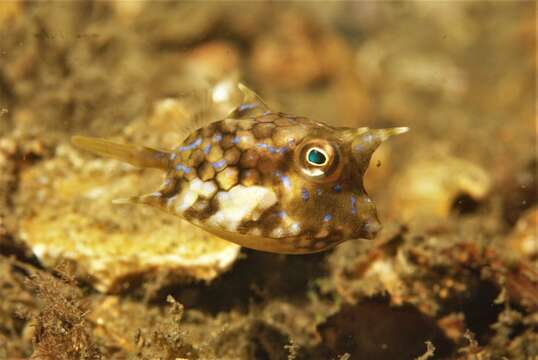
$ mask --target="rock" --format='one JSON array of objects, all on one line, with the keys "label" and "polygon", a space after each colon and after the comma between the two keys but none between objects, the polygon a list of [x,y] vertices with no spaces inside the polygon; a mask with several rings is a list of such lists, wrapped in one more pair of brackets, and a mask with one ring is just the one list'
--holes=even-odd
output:
[{"label": "rock", "polygon": [[343,40],[334,33],[296,14],[291,13],[278,17],[272,31],[265,34],[256,39],[250,58],[250,66],[256,79],[260,83],[269,83],[276,88],[285,89],[299,89],[340,76],[349,76],[349,72],[353,67],[352,53]]},{"label": "rock", "polygon": [[218,80],[229,77],[239,73],[239,61],[240,55],[238,49],[232,43],[224,41],[209,41],[198,46],[190,50],[184,54],[186,62],[186,67],[185,71],[192,77],[200,82],[211,80]]},{"label": "rock", "polygon": [[508,247],[516,254],[518,258],[522,258],[530,260],[538,260],[538,235],[537,231],[538,227],[538,207],[535,207],[528,210],[521,216],[512,232],[511,232],[506,241]]},{"label": "rock", "polygon": [[463,212],[468,211],[467,207],[472,207],[485,198],[491,187],[491,180],[489,174],[479,166],[466,160],[446,154],[440,155],[423,154],[417,155],[417,159],[409,162],[407,168],[393,180],[391,187],[393,210],[404,221],[420,218],[428,218],[447,219],[454,207]]},{"label": "rock", "polygon": [[[62,259],[70,260],[77,264],[79,271],[100,292],[114,293],[145,277],[157,277],[162,284],[183,279],[211,280],[230,267],[239,254],[239,247],[209,234],[178,218],[142,206],[113,204],[112,200],[150,192],[158,188],[161,176],[160,172],[137,169],[114,160],[100,159],[81,153],[68,145],[64,144],[57,147],[55,157],[23,170],[20,176],[20,188],[16,200],[20,214],[20,234],[43,264],[53,266]],[[143,145],[152,145],[160,139],[171,146],[172,140],[163,136],[166,132],[159,120],[162,103],[146,130]],[[141,124],[135,122],[130,130],[137,129],[144,135]],[[168,125],[178,119],[169,118]],[[169,108],[168,114],[175,114]]]}]

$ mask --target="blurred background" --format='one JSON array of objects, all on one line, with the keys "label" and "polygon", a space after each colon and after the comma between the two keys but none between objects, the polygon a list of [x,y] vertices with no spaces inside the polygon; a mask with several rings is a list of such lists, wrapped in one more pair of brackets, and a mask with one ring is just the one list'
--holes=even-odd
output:
[{"label": "blurred background", "polygon": [[[474,355],[525,359],[538,356],[535,313],[538,302],[536,266],[538,260],[536,190],[536,4],[532,2],[465,1],[373,2],[180,2],[119,1],[55,2],[1,1],[0,6],[0,259],[0,292],[0,359],[63,353],[69,358],[281,359],[415,358],[427,353],[425,341],[431,340],[436,350],[434,358],[470,358]],[[239,250],[212,239],[193,250],[189,244],[204,236],[184,227],[177,236],[177,221],[146,209],[119,209],[109,204],[112,198],[146,192],[160,182],[160,175],[80,154],[68,144],[73,134],[115,138],[168,149],[178,143],[174,133],[198,104],[181,101],[191,92],[229,79],[246,83],[275,110],[305,116],[337,126],[410,127],[411,131],[381,146],[372,161],[365,185],[377,205],[385,231],[367,251],[357,242],[346,243],[332,252],[304,257],[290,257]],[[52,301],[67,291],[66,304],[76,297],[91,309],[65,315],[65,304]],[[74,267],[73,283],[54,270],[66,258]],[[172,265],[160,255],[178,251],[186,258]],[[157,325],[170,315],[167,311],[177,311],[165,330]],[[204,268],[197,261],[206,254],[216,254]],[[118,265],[115,259],[123,252],[131,254]],[[179,302],[165,301],[169,293]],[[34,273],[34,283],[23,280]],[[67,335],[58,330],[62,326],[69,328]],[[502,304],[515,306],[509,313]]]}]

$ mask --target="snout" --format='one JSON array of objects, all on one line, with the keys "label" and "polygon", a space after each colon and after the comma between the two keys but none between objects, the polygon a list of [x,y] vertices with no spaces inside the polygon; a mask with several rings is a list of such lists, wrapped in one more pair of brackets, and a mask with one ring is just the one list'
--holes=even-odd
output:
[{"label": "snout", "polygon": [[363,233],[362,237],[370,240],[375,238],[381,229],[382,227],[378,219],[376,218],[372,218],[367,220],[366,220],[363,227]]}]

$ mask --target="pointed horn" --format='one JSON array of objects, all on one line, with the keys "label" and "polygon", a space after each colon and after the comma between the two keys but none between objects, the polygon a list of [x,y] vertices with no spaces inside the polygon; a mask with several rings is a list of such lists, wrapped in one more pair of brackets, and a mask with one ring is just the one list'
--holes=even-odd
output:
[{"label": "pointed horn", "polygon": [[362,152],[366,150],[370,150],[372,152],[383,142],[389,138],[401,134],[406,133],[410,129],[407,127],[394,127],[396,128],[378,129],[358,128],[353,137],[353,150]]},{"label": "pointed horn", "polygon": [[367,129],[365,132],[364,128],[358,129],[356,134],[352,142],[352,151],[357,161],[366,172],[371,156],[380,144],[384,141],[393,136],[405,133],[410,129],[407,127],[394,127],[396,128],[380,129]]},{"label": "pointed horn", "polygon": [[370,130],[370,134],[371,133],[381,142],[385,141],[389,138],[393,136],[399,135],[407,132],[410,130],[409,127],[394,127],[396,128],[378,129],[374,129]]}]

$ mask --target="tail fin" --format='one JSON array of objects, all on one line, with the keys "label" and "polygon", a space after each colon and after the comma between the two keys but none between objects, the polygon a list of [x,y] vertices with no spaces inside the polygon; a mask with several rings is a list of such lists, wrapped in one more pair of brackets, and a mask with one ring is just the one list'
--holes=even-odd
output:
[{"label": "tail fin", "polygon": [[165,170],[168,168],[170,153],[149,148],[148,147],[126,144],[120,144],[99,138],[95,138],[80,136],[73,136],[71,139],[72,144],[81,149],[103,156],[112,158],[129,163],[137,167],[154,168]]}]

